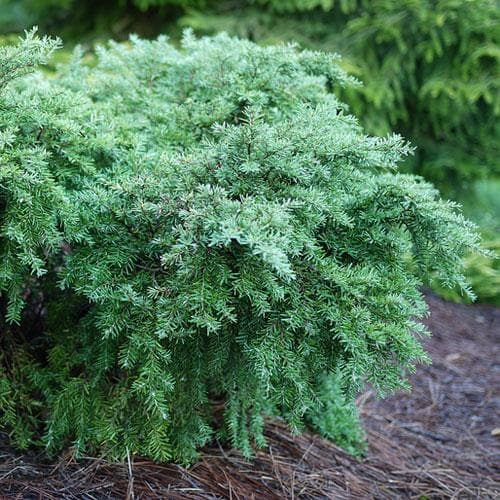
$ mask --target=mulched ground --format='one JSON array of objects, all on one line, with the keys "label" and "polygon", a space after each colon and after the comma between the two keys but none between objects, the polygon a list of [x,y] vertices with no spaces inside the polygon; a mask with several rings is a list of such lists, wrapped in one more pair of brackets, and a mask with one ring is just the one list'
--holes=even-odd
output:
[{"label": "mulched ground", "polygon": [[157,499],[283,499],[430,498],[500,498],[500,309],[483,305],[466,306],[448,303],[432,295],[427,295],[432,314],[427,323],[434,335],[425,344],[434,361],[431,366],[421,367],[411,379],[414,388],[411,393],[399,393],[381,401],[368,392],[359,397],[358,403],[368,435],[369,451],[365,459],[359,462],[331,443],[311,433],[293,437],[280,420],[267,423],[268,448],[258,452],[252,463],[246,461],[235,451],[221,448],[217,443],[205,449],[198,463],[188,468],[172,465],[159,465],[135,457],[130,463],[120,465],[94,459],[83,460],[78,463],[63,457],[56,463],[48,464],[29,456],[19,457],[0,447],[0,498],[82,499],[133,498]]}]

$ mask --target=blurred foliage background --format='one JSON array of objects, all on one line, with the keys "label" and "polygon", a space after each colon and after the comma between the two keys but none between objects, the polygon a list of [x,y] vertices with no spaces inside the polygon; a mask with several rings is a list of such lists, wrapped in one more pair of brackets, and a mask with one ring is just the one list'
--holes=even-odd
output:
[{"label": "blurred foliage background", "polygon": [[[466,214],[480,226],[487,247],[495,254],[500,252],[500,2],[495,0],[88,0],[0,0],[0,43],[11,41],[14,35],[36,24],[41,32],[61,36],[67,49],[58,54],[59,61],[68,58],[71,47],[78,43],[90,50],[94,44],[111,38],[125,40],[132,31],[148,38],[163,32],[176,40],[184,27],[192,27],[196,33],[205,34],[224,31],[265,44],[294,41],[304,47],[340,53],[344,68],[363,82],[362,86],[338,91],[370,133],[382,135],[394,130],[412,141],[416,148],[415,155],[402,167],[434,182],[445,195],[460,202]],[[480,300],[500,304],[500,264],[498,258],[473,256],[467,262],[468,275]],[[464,300],[458,292],[447,292],[446,296],[454,300]]]}]

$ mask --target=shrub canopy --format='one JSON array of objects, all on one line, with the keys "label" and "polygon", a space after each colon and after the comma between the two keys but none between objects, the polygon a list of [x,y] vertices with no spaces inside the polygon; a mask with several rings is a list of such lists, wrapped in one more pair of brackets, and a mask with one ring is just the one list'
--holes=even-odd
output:
[{"label": "shrub canopy", "polygon": [[[117,457],[136,452],[157,459],[191,460],[216,429],[247,454],[262,442],[263,415],[280,414],[296,429],[306,423],[339,440],[358,440],[351,400],[366,381],[381,393],[405,385],[404,373],[426,357],[417,338],[426,330],[416,321],[427,310],[418,287],[429,277],[467,289],[461,273],[461,255],[477,246],[477,235],[453,204],[440,199],[435,189],[418,177],[397,173],[397,163],[412,150],[397,134],[381,138],[368,136],[331,90],[336,86],[354,84],[331,55],[284,46],[263,47],[223,35],[198,40],[187,33],[179,50],[162,37],[153,42],[136,39],[97,50],[98,64],[87,68],[78,54],[54,76],[15,77],[44,62],[57,43],[30,33],[20,46],[1,49],[0,140],[0,288],[4,302],[0,365],[0,421],[18,445],[43,444],[53,451],[70,443],[79,451],[104,447]],[[347,429],[335,419],[349,419]],[[34,327],[26,327],[35,313]]]}]

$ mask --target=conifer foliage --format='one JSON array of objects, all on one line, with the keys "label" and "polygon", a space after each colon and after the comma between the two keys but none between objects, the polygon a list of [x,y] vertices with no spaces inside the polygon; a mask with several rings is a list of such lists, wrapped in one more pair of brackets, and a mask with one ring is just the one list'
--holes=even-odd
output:
[{"label": "conifer foliage", "polygon": [[339,52],[344,57],[343,64],[364,83],[360,88],[342,90],[343,97],[371,133],[384,134],[394,129],[409,138],[419,147],[408,163],[412,171],[437,184],[441,190],[454,195],[471,189],[475,180],[499,176],[500,94],[498,74],[500,66],[500,10],[497,0],[445,0],[429,1],[401,0],[230,0],[226,2],[212,2],[212,9],[191,10],[181,22],[205,33],[220,29],[263,43],[293,40],[305,47]]},{"label": "conifer foliage", "polygon": [[[179,50],[162,37],[153,42],[137,39],[99,49],[97,65],[87,68],[78,54],[54,76],[19,76],[46,60],[58,43],[29,34],[20,45],[0,51],[0,233],[2,310],[0,340],[0,424],[18,446],[42,445],[53,451],[70,444],[79,452],[104,448],[115,457],[135,452],[159,460],[194,460],[197,449],[217,432],[248,455],[263,442],[263,417],[268,414],[281,415],[296,430],[307,424],[350,447],[361,440],[351,400],[366,381],[382,393],[405,385],[404,373],[426,357],[417,338],[426,332],[417,320],[427,309],[418,288],[429,276],[468,291],[461,272],[461,255],[478,247],[476,232],[452,203],[441,200],[433,187],[417,177],[397,173],[397,163],[412,150],[400,136],[369,137],[331,91],[334,86],[354,84],[331,55],[299,50],[292,46],[263,47],[223,35],[198,40],[187,33]],[[33,327],[26,328],[35,307],[39,315]]]}]

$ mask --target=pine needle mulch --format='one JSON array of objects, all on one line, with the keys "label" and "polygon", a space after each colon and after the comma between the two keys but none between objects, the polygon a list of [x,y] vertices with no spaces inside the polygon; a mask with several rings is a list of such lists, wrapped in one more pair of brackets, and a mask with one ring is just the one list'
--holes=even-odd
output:
[{"label": "pine needle mulch", "polygon": [[466,306],[447,303],[432,295],[427,296],[432,313],[427,322],[434,335],[425,344],[434,361],[431,366],[421,367],[412,378],[412,393],[398,393],[382,401],[375,398],[370,391],[357,399],[368,435],[369,450],[364,460],[358,461],[331,443],[311,433],[293,436],[279,420],[268,422],[266,432],[268,447],[257,453],[253,461],[247,462],[236,451],[225,449],[216,443],[205,449],[198,463],[188,468],[174,465],[160,465],[135,457],[125,464],[114,464],[91,458],[76,462],[69,457],[63,457],[56,463],[48,463],[34,456],[18,456],[0,445],[0,498],[81,499],[133,498],[158,499],[228,499],[413,498],[500,498],[500,309],[488,306]]}]

